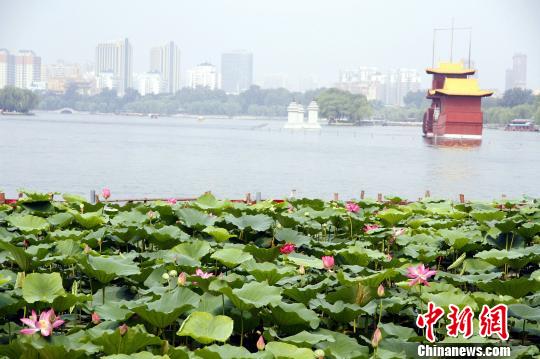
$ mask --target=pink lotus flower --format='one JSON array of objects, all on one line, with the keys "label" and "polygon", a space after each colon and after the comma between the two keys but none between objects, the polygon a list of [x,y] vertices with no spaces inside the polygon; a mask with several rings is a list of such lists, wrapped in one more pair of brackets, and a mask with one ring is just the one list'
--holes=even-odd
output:
[{"label": "pink lotus flower", "polygon": [[199,268],[197,268],[195,274],[195,275],[200,277],[204,279],[207,279],[213,276],[213,273],[209,272],[205,272],[203,271]]},{"label": "pink lotus flower", "polygon": [[367,224],[369,225],[365,225],[363,230],[364,230],[365,234],[366,233],[370,231],[375,230],[380,228],[379,226],[375,224],[371,225]]},{"label": "pink lotus flower", "polygon": [[346,210],[349,212],[355,213],[359,212],[360,208],[356,203],[352,202],[348,202],[345,206]]},{"label": "pink lotus flower", "polygon": [[181,272],[178,276],[177,282],[179,286],[185,286],[186,282],[186,274],[185,272]]},{"label": "pink lotus flower", "polygon": [[296,246],[292,243],[287,243],[280,247],[280,253],[285,254],[289,254],[295,251]]},{"label": "pink lotus flower", "polygon": [[429,286],[427,279],[428,279],[436,274],[436,271],[425,267],[424,264],[420,264],[417,266],[412,266],[407,268],[408,274],[407,272],[407,277],[411,279],[409,282],[409,286],[413,286],[420,283]]},{"label": "pink lotus flower", "polygon": [[167,203],[172,205],[177,203],[177,200],[174,198],[169,198],[167,201]]},{"label": "pink lotus flower", "polygon": [[406,230],[405,228],[393,228],[393,231],[392,236],[395,238],[404,234]]},{"label": "pink lotus flower", "polygon": [[323,267],[328,270],[331,270],[333,267],[335,263],[334,258],[333,256],[322,256]]},{"label": "pink lotus flower", "polygon": [[102,195],[105,200],[106,200],[111,196],[111,192],[109,188],[103,188],[102,191]]},{"label": "pink lotus flower", "polygon": [[379,297],[383,297],[385,294],[385,289],[383,285],[381,284],[380,284],[377,290],[377,294]]},{"label": "pink lotus flower", "polygon": [[92,323],[96,325],[100,323],[101,319],[98,313],[94,312],[93,312],[91,316],[91,319]]},{"label": "pink lotus flower", "polygon": [[256,344],[257,349],[260,351],[264,350],[265,346],[265,342],[263,336],[261,335],[257,341]]},{"label": "pink lotus flower", "polygon": [[379,344],[382,339],[382,333],[380,329],[381,328],[377,328],[374,333],[372,338],[371,343],[374,348],[378,347]]},{"label": "pink lotus flower", "polygon": [[129,328],[125,323],[124,324],[118,327],[119,332],[121,336],[124,336],[127,332]]},{"label": "pink lotus flower", "polygon": [[64,320],[59,319],[55,314],[52,308],[47,311],[42,311],[38,320],[36,313],[33,309],[32,314],[29,318],[21,318],[20,320],[30,328],[21,329],[20,333],[26,335],[31,335],[40,331],[42,336],[50,336],[54,328],[58,327],[64,323]]}]

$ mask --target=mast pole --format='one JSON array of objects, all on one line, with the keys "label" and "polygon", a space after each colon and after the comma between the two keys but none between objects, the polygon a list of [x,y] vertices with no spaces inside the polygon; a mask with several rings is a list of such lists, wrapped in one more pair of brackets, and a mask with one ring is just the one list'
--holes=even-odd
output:
[{"label": "mast pole", "polygon": [[451,32],[451,36],[450,53],[450,62],[453,62],[453,49],[454,31],[454,18],[452,18]]}]

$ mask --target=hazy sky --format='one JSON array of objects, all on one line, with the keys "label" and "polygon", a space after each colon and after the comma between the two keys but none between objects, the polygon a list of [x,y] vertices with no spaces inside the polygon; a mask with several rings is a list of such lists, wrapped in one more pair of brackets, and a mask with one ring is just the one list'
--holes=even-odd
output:
[{"label": "hazy sky", "polygon": [[[132,44],[134,55],[134,72],[145,72],[148,68],[150,48],[173,39],[182,50],[182,68],[186,69],[201,62],[208,61],[220,66],[220,53],[238,48],[253,51],[255,79],[260,82],[266,74],[287,73],[292,83],[301,76],[316,75],[324,86],[336,81],[340,70],[360,66],[374,66],[384,70],[401,67],[423,69],[431,64],[433,27],[448,27],[454,17],[456,26],[473,26],[472,57],[480,74],[480,82],[483,87],[503,89],[506,68],[511,67],[512,55],[517,51],[528,55],[528,86],[540,90],[540,0],[450,0],[446,1],[360,0],[191,0],[154,0],[150,1],[104,0],[83,1],[63,0],[0,0],[0,46],[11,50],[32,49],[48,64],[60,59],[76,62],[94,61],[94,50],[98,42],[128,37]],[[455,58],[467,57],[468,40],[464,33],[456,35]],[[449,37],[439,37],[437,57],[444,60],[449,58]],[[426,84],[429,76],[423,75]]]}]

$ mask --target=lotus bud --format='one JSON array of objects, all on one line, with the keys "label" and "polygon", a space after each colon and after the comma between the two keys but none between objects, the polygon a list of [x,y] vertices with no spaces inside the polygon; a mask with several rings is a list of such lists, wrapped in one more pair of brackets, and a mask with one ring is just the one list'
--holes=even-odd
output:
[{"label": "lotus bud", "polygon": [[320,349],[316,349],[318,350],[315,350],[314,354],[317,359],[324,359],[325,355],[325,354],[324,350]]},{"label": "lotus bud", "polygon": [[83,252],[86,254],[90,253],[91,249],[88,245],[89,244],[85,244]]},{"label": "lotus bud", "polygon": [[111,192],[109,188],[103,188],[102,191],[102,195],[105,200],[106,200],[111,196]]},{"label": "lotus bud", "polygon": [[170,277],[176,277],[178,274],[176,270],[170,270],[172,271],[168,271],[170,272],[168,273]]},{"label": "lotus bud", "polygon": [[323,256],[322,258],[323,266],[325,269],[330,270],[332,269],[335,263],[334,258],[333,256]]},{"label": "lotus bud", "polygon": [[382,333],[380,329],[381,328],[377,328],[374,333],[372,338],[371,343],[374,348],[378,347],[379,344],[382,339]]},{"label": "lotus bud", "polygon": [[93,312],[91,316],[91,319],[92,323],[96,325],[100,323],[101,319],[98,313],[94,312]]},{"label": "lotus bud", "polygon": [[151,211],[149,211],[148,210],[147,215],[149,219],[153,219],[155,216],[155,212]]},{"label": "lotus bud", "polygon": [[168,281],[170,277],[168,273],[163,273],[162,276],[163,279]]},{"label": "lotus bud", "polygon": [[305,267],[302,265],[301,264],[298,270],[298,272],[300,275],[304,275],[305,273]]},{"label": "lotus bud", "polygon": [[264,350],[265,346],[265,342],[263,337],[261,334],[259,338],[257,341],[256,346],[259,351],[260,351]]},{"label": "lotus bud", "polygon": [[30,242],[26,239],[23,240],[23,245],[25,249],[27,249],[30,243],[28,243]]},{"label": "lotus bud", "polygon": [[186,282],[186,274],[185,272],[181,272],[178,276],[177,282],[179,286],[185,286]]},{"label": "lotus bud", "polygon": [[25,278],[25,272],[18,272],[17,275],[15,283],[15,288],[22,288]]},{"label": "lotus bud", "polygon": [[82,202],[79,206],[81,214],[84,213],[84,205]]},{"label": "lotus bud", "polygon": [[129,328],[126,324],[124,324],[118,327],[121,337],[122,336],[124,336],[127,332]]},{"label": "lotus bud", "polygon": [[377,290],[377,294],[379,297],[383,297],[385,294],[385,289],[383,285],[381,284],[380,284]]},{"label": "lotus bud", "polygon": [[169,198],[167,201],[168,204],[173,205],[177,203],[177,200],[174,198]]}]

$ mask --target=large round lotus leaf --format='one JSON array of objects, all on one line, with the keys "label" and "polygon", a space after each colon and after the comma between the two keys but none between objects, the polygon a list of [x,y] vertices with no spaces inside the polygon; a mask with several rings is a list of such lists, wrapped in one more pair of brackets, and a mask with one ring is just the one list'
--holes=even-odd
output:
[{"label": "large round lotus leaf", "polygon": [[209,344],[215,341],[226,342],[231,335],[233,330],[234,322],[230,317],[222,315],[214,316],[212,314],[205,312],[192,312],[182,324],[177,333],[180,336],[188,336],[203,344]]},{"label": "large round lotus leaf", "polygon": [[229,203],[225,201],[218,200],[210,193],[205,193],[196,200],[194,204],[198,207],[202,209],[219,209],[227,205]]},{"label": "large round lotus leaf", "polygon": [[214,345],[204,347],[204,348],[196,350],[195,353],[197,356],[203,359],[212,359],[216,358],[223,359],[250,359],[254,358],[252,354],[247,350],[243,347],[234,346],[227,344],[220,346],[213,344]]},{"label": "large round lotus leaf", "polygon": [[481,223],[484,223],[490,221],[498,221],[502,220],[505,216],[505,214],[503,211],[495,210],[476,210],[469,212],[470,216],[474,218],[476,220]]},{"label": "large round lotus leaf", "polygon": [[83,227],[87,229],[91,229],[103,225],[107,222],[107,218],[103,216],[102,212],[101,211],[97,212],[90,212],[81,214],[77,212],[71,212],[74,216],[77,223],[79,223]]},{"label": "large round lotus leaf", "polygon": [[176,214],[185,225],[190,228],[200,228],[204,227],[211,226],[216,222],[216,218],[208,215],[195,209],[189,208],[184,208],[176,210]]},{"label": "large round lotus leaf", "polygon": [[64,227],[68,225],[72,222],[73,218],[72,214],[65,212],[61,212],[63,213],[58,213],[51,216],[47,218],[47,220],[52,226],[60,228]]},{"label": "large round lotus leaf", "polygon": [[187,288],[183,287],[177,287],[174,291],[165,293],[157,300],[152,302],[148,302],[139,307],[133,308],[133,311],[140,315],[144,320],[153,325],[160,328],[163,328],[169,325],[177,319],[181,314],[198,306],[200,300],[200,296]]},{"label": "large round lotus leaf", "polygon": [[191,242],[182,243],[174,247],[170,251],[176,256],[178,264],[188,266],[199,266],[201,258],[210,252],[210,246],[208,242],[200,240],[196,240]]},{"label": "large round lotus leaf", "polygon": [[118,354],[110,355],[102,357],[104,359],[167,359],[171,358],[167,355],[162,356],[160,355],[156,355],[150,352],[144,351],[146,352],[140,352],[127,355],[128,354]]},{"label": "large round lotus leaf", "polygon": [[260,282],[265,281],[272,285],[279,281],[280,279],[296,274],[296,270],[293,266],[276,265],[270,262],[266,262],[258,263],[254,261],[248,261],[241,266],[249,273],[254,276],[256,280]]},{"label": "large round lotus leaf", "polygon": [[281,303],[276,306],[272,306],[272,310],[271,313],[276,323],[282,326],[308,326],[315,330],[319,325],[320,320],[316,312],[307,308],[304,304],[298,303]]},{"label": "large round lotus leaf", "polygon": [[37,301],[51,303],[58,297],[66,294],[62,284],[62,279],[59,273],[32,273],[27,275],[22,286],[22,294],[25,301],[29,303],[33,303]]},{"label": "large round lotus leaf", "polygon": [[101,256],[97,256],[87,255],[81,260],[81,264],[87,274],[97,279],[103,283],[108,283],[116,277],[119,276],[127,276],[139,274],[140,271],[136,263],[132,260],[122,255],[108,256],[105,255]]},{"label": "large round lotus leaf", "polygon": [[32,264],[31,260],[32,256],[27,253],[23,248],[12,245],[11,243],[0,241],[0,249],[7,252],[13,259],[22,270],[25,271],[29,270]]},{"label": "large round lotus leaf", "polygon": [[409,217],[412,214],[409,212],[403,212],[396,209],[390,208],[392,209],[388,209],[378,212],[377,216],[387,224],[391,226],[395,226],[398,223],[404,219]]},{"label": "large round lotus leaf", "polygon": [[335,342],[334,337],[326,334],[308,332],[304,330],[294,335],[280,339],[284,342],[291,343],[298,346],[311,348],[313,346],[321,342]]},{"label": "large round lotus leaf", "polygon": [[368,347],[360,345],[356,339],[341,333],[332,331],[325,329],[320,329],[317,333],[331,336],[336,340],[333,342],[323,342],[318,344],[318,347],[324,350],[327,357],[339,359],[357,359],[370,357],[368,356],[369,351]]},{"label": "large round lotus leaf", "polygon": [[230,214],[223,217],[226,221],[238,227],[239,229],[244,230],[249,227],[256,231],[262,232],[267,230],[273,225],[274,221],[271,217],[262,214],[254,215],[244,215],[240,217],[236,217]]},{"label": "large round lotus leaf", "polygon": [[515,317],[531,321],[540,322],[540,308],[538,307],[534,308],[524,304],[512,304],[508,306],[509,311],[509,315]]},{"label": "large round lotus leaf", "polygon": [[260,308],[267,305],[278,305],[281,301],[281,289],[277,287],[271,286],[264,282],[257,282],[253,281],[246,284],[241,289],[233,289],[232,292],[240,301],[249,306]]},{"label": "large round lotus leaf", "polygon": [[512,268],[520,268],[524,266],[528,262],[528,258],[526,254],[515,250],[505,250],[491,249],[491,250],[479,252],[474,257],[484,260],[489,263],[496,266],[501,266],[505,264],[509,264]]},{"label": "large round lotus leaf", "polygon": [[209,226],[204,229],[203,232],[207,233],[212,236],[215,241],[219,243],[228,241],[230,238],[237,237],[236,235],[232,235],[224,228]]},{"label": "large round lotus leaf", "polygon": [[287,256],[286,260],[291,262],[299,266],[303,266],[307,268],[309,268],[322,269],[323,267],[322,259],[295,252],[288,255]]},{"label": "large round lotus leaf", "polygon": [[478,305],[474,300],[472,296],[461,292],[449,292],[447,291],[436,294],[426,293],[422,293],[422,298],[424,302],[432,302],[438,306],[442,307],[446,310],[449,306],[451,304],[457,305],[458,307],[462,308],[468,305],[475,311],[478,309]]},{"label": "large round lotus leaf", "polygon": [[118,327],[118,323],[114,322],[104,322],[86,331],[94,344],[102,346],[102,350],[105,354],[110,355],[118,353],[131,354],[135,353],[149,346],[161,346],[162,340],[157,336],[148,333],[143,325],[139,324],[134,326],[130,326],[122,336]]},{"label": "large round lotus leaf", "polygon": [[129,227],[132,226],[138,227],[145,223],[145,222],[149,220],[148,216],[136,210],[132,210],[127,212],[120,212],[111,219],[111,224],[115,226]]},{"label": "large round lotus leaf", "polygon": [[266,345],[265,350],[273,354],[275,358],[286,359],[314,359],[314,354],[312,350],[305,348],[299,348],[296,346],[291,344],[279,342],[271,342]]},{"label": "large round lotus leaf", "polygon": [[37,234],[43,231],[48,230],[50,226],[48,221],[43,218],[31,215],[14,215],[16,214],[6,217],[9,224],[17,228],[22,232],[26,234]]},{"label": "large round lotus leaf", "polygon": [[238,248],[227,248],[221,249],[215,252],[211,256],[211,258],[216,260],[226,266],[231,268],[236,266],[240,264],[253,259],[252,255]]},{"label": "large round lotus leaf", "polygon": [[311,238],[305,235],[304,235],[297,231],[290,228],[280,228],[275,230],[275,236],[278,241],[285,243],[292,243],[299,247],[303,245],[307,245],[311,242]]}]

